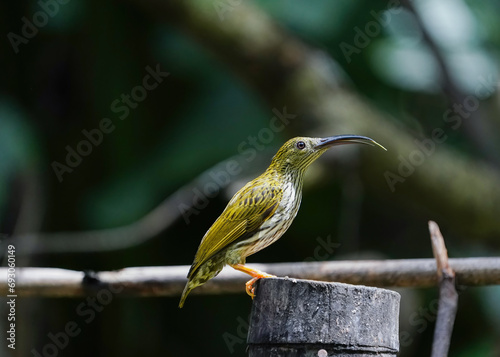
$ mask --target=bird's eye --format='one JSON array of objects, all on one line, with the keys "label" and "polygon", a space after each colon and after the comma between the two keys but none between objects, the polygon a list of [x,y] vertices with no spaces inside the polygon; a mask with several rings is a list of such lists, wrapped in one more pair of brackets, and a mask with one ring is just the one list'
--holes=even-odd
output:
[{"label": "bird's eye", "polygon": [[300,150],[304,149],[306,146],[306,145],[303,141],[299,141],[298,143],[297,141],[296,147]]}]

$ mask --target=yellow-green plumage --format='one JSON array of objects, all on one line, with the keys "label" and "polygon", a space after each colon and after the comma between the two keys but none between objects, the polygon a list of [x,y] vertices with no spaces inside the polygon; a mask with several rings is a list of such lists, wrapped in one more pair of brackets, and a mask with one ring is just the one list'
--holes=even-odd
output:
[{"label": "yellow-green plumage", "polygon": [[[267,170],[261,175],[248,183],[234,195],[222,213],[203,237],[188,275],[188,279],[178,307],[182,307],[187,296],[192,289],[203,284],[218,274],[226,264],[232,265],[245,264],[246,257],[268,246],[281,237],[291,224],[298,211],[302,195],[302,183],[304,173],[307,167],[329,148],[334,145],[350,143],[359,143],[381,145],[366,137],[349,135],[322,138],[297,137],[289,140],[278,151]],[[260,277],[252,272],[235,267],[254,276]]]}]

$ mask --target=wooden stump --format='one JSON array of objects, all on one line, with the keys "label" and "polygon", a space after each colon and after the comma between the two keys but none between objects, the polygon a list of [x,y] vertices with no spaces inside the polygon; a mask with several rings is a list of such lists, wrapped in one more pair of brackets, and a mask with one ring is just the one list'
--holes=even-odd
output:
[{"label": "wooden stump", "polygon": [[296,357],[312,357],[343,356],[349,357],[368,356],[395,356],[399,350],[399,338],[398,325],[400,295],[393,291],[377,288],[339,283],[333,283],[285,278],[268,278],[257,281],[256,296],[253,303],[248,338],[249,357],[291,356]]}]

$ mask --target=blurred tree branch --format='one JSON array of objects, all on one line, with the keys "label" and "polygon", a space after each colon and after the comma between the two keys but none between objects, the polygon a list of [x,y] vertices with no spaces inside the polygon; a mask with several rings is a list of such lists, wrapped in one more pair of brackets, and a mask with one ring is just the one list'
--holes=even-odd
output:
[{"label": "blurred tree branch", "polygon": [[[56,297],[71,297],[84,296],[105,288],[128,295],[145,296],[179,296],[184,287],[189,266],[167,266],[165,267],[131,267],[113,271],[92,273],[55,268],[16,268],[16,292],[19,296]],[[383,287],[425,287],[436,286],[439,282],[436,272],[436,259],[409,259],[407,260],[303,262],[299,263],[249,264],[250,267],[281,276],[289,276],[299,279],[307,279],[342,282],[352,284],[360,284]],[[451,267],[455,272],[458,285],[474,286],[500,284],[500,258],[461,258],[448,260]],[[194,291],[193,294],[244,293],[244,283],[248,280],[248,276],[232,269],[224,269],[217,277]],[[7,295],[7,268],[0,268],[0,294]]]},{"label": "blurred tree branch", "polygon": [[475,239],[495,238],[500,232],[500,173],[479,160],[464,157],[445,145],[447,135],[443,129],[437,128],[425,138],[414,138],[386,114],[376,108],[358,95],[340,85],[342,78],[338,74],[333,60],[319,50],[315,50],[288,34],[259,9],[247,3],[229,6],[222,20],[212,2],[192,0],[183,1],[129,0],[148,10],[152,15],[183,30],[214,53],[236,73],[245,80],[273,106],[287,105],[296,113],[301,113],[302,122],[297,121],[288,127],[292,135],[330,135],[344,133],[353,133],[369,135],[389,148],[389,153],[372,153],[360,165],[362,176],[367,187],[377,196],[386,182],[389,188],[386,192],[395,192],[395,197],[404,207],[424,207],[434,215],[454,226],[455,230],[464,234],[474,234]]},{"label": "blurred tree branch", "polygon": [[[448,97],[449,105],[463,103],[467,96],[456,83],[442,50],[426,27],[421,15],[410,0],[404,0],[402,3],[413,15],[419,28],[422,32],[423,38],[439,67],[441,76],[441,88],[444,94]],[[475,111],[471,111],[468,120],[463,120],[463,131],[465,135],[469,140],[488,161],[498,169],[500,166],[500,158],[496,154],[499,148],[495,139],[495,134],[486,121],[480,106]]]},{"label": "blurred tree branch", "polygon": [[15,242],[18,251],[18,255],[27,256],[34,254],[61,253],[103,252],[129,248],[141,244],[165,231],[178,219],[184,214],[189,217],[193,204],[194,188],[201,189],[208,182],[213,182],[208,172],[224,170],[230,160],[238,162],[243,169],[240,174],[236,176],[225,185],[219,182],[219,189],[222,191],[241,176],[248,174],[244,164],[244,158],[240,155],[220,162],[206,170],[193,180],[172,194],[143,217],[131,224],[108,229],[92,230],[78,232],[24,233],[10,237],[9,242]]}]

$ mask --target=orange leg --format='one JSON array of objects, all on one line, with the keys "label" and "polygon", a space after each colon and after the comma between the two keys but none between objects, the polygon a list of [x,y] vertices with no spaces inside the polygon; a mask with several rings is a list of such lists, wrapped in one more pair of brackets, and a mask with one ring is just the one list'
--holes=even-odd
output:
[{"label": "orange leg", "polygon": [[251,275],[253,278],[246,283],[246,293],[252,297],[252,300],[255,296],[255,289],[254,285],[257,280],[261,278],[266,278],[275,277],[275,275],[273,275],[254,269],[248,267],[242,264],[235,264],[233,265],[229,265],[233,268],[240,271],[245,273]]}]

